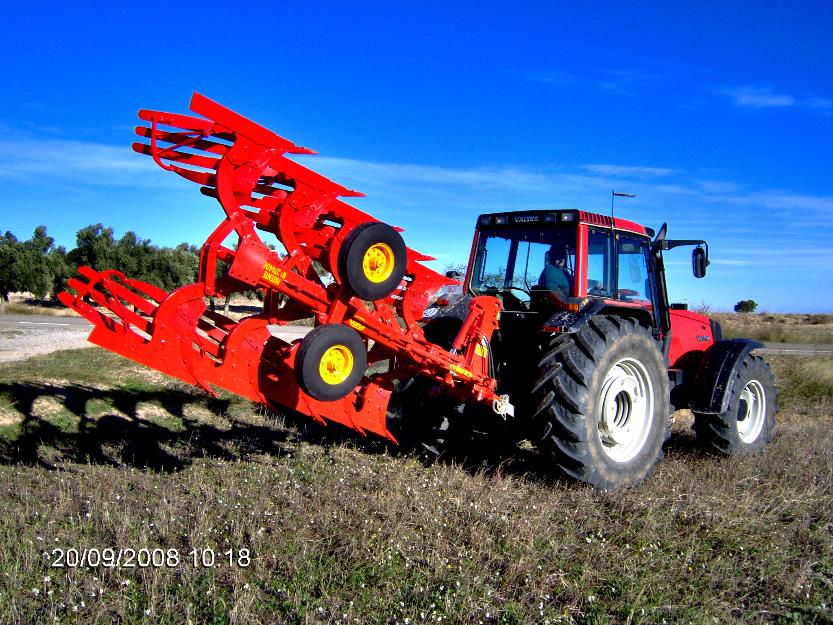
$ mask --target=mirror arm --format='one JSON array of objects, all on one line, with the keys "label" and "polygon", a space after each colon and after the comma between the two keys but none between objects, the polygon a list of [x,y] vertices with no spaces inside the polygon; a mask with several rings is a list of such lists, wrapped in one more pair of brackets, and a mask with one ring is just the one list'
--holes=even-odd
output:
[{"label": "mirror arm", "polygon": [[708,254],[708,246],[705,240],[664,240],[660,242],[662,245],[662,249],[666,250],[671,249],[682,246],[695,245],[705,245]]}]

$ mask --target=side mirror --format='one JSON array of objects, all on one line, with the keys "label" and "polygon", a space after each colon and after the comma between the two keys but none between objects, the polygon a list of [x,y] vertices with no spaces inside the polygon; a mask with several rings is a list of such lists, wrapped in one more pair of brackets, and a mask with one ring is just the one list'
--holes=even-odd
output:
[{"label": "side mirror", "polygon": [[459,271],[453,270],[452,270],[445,273],[445,277],[452,279],[457,279],[461,277],[462,275]]},{"label": "side mirror", "polygon": [[706,250],[699,246],[692,251],[692,263],[693,273],[696,278],[703,278],[706,274],[706,270],[710,262],[708,258]]}]

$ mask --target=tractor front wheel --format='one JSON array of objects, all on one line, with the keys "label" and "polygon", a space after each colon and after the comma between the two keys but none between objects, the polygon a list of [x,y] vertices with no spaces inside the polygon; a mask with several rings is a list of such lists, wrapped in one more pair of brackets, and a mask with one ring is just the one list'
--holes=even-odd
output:
[{"label": "tractor front wheel", "polygon": [[661,352],[650,331],[633,320],[614,316],[596,316],[575,333],[554,336],[545,347],[538,369],[538,378],[533,390],[533,413],[540,427],[541,439],[537,445],[569,476],[604,490],[633,485],[646,478],[663,455],[662,447],[668,436],[667,420],[670,410],[667,372]]},{"label": "tractor front wheel", "polygon": [[727,410],[721,414],[695,413],[694,429],[698,438],[708,446],[727,454],[736,455],[743,455],[760,451],[771,440],[775,424],[776,394],[774,377],[768,365],[759,355],[747,354],[741,363],[736,374],[733,378]]}]

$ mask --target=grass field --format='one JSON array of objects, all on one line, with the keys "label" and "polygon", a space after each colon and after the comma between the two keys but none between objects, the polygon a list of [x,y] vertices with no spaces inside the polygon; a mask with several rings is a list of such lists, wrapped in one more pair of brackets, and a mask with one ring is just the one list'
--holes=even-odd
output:
[{"label": "grass field", "polygon": [[[628,492],[604,493],[556,479],[528,448],[503,463],[487,457],[430,462],[302,420],[276,418],[231,395],[214,398],[97,349],[61,352],[0,367],[0,623],[728,623],[831,623],[833,582],[833,359],[773,357],[782,396],[776,438],[764,455],[737,460],[709,456],[698,449],[690,435],[690,416],[678,412],[666,460],[651,480]],[[75,551],[110,549],[164,549],[164,567],[50,566],[55,562],[73,565]]]},{"label": "grass field", "polygon": [[708,315],[720,322],[726,338],[749,338],[765,342],[773,342],[815,344],[833,344],[833,314],[772,314],[768,313],[752,314],[720,313],[708,313]]}]

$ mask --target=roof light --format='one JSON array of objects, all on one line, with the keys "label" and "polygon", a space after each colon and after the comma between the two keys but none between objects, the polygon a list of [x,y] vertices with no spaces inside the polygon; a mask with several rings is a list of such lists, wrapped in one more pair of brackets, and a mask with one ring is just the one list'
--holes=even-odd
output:
[{"label": "roof light", "polygon": [[547,223],[553,223],[556,221],[557,215],[558,214],[552,213],[548,213],[544,215],[544,222]]},{"label": "roof light", "polygon": [[495,224],[498,225],[506,225],[508,222],[508,216],[506,215],[499,215],[495,216]]},{"label": "roof light", "polygon": [[479,225],[484,226],[488,225],[491,223],[492,219],[491,215],[481,215],[478,221]]},{"label": "roof light", "polygon": [[576,219],[576,214],[573,212],[567,212],[563,213],[560,213],[560,220],[563,221],[575,221]]}]

